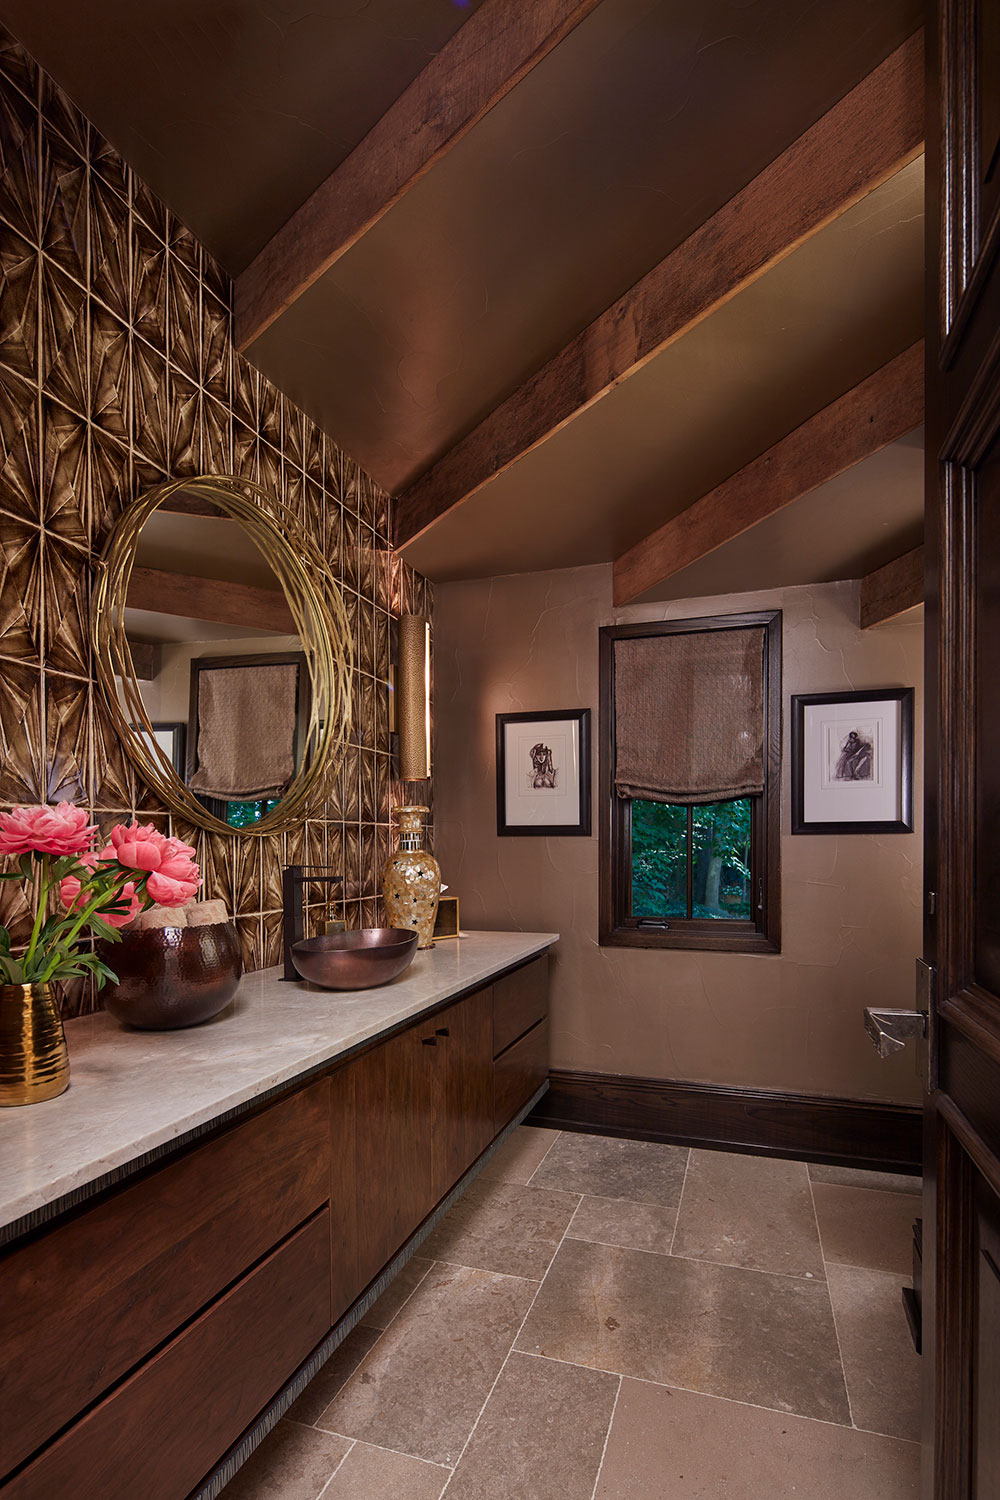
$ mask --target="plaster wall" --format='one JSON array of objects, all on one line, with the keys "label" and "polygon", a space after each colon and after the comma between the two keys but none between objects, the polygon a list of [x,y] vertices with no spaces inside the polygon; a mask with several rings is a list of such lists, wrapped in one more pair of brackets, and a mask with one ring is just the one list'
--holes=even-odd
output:
[{"label": "plaster wall", "polygon": [[[858,627],[858,583],[848,582],[614,609],[610,566],[598,566],[440,585],[435,596],[435,846],[445,880],[460,898],[463,927],[558,930],[553,973],[552,1067],[867,1099],[915,1102],[921,1094],[911,1049],[886,1063],[879,1060],[862,1027],[865,1004],[912,1005],[914,965],[921,941],[922,611],[862,633]],[[691,617],[767,607],[783,610],[782,952],[766,955],[601,948],[597,944],[598,856],[595,756],[593,783],[595,836],[588,838],[497,837],[495,792],[495,715],[499,712],[590,707],[598,733],[598,626],[647,619]],[[788,703],[792,693],[872,688],[909,685],[916,688],[915,832],[910,836],[790,836]]]}]

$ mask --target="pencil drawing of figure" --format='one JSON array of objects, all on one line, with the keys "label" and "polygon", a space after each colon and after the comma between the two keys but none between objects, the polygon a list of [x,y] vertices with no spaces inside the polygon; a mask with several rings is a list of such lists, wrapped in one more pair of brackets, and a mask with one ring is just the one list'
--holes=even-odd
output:
[{"label": "pencil drawing of figure", "polygon": [[873,746],[871,741],[856,730],[851,730],[842,745],[835,772],[835,779],[839,781],[867,781],[873,778]]},{"label": "pencil drawing of figure", "polygon": [[535,790],[556,788],[557,771],[554,765],[551,748],[539,741],[531,748],[530,753],[532,768],[529,774],[531,787]]}]

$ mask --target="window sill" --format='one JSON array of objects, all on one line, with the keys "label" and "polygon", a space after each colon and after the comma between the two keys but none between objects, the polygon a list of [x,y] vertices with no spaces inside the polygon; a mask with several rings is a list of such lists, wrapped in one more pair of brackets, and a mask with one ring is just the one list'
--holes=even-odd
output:
[{"label": "window sill", "polygon": [[607,947],[655,948],[762,954],[780,954],[780,938],[773,938],[762,932],[754,930],[724,930],[712,931],[685,929],[678,924],[665,931],[625,926],[599,933],[599,946]]}]

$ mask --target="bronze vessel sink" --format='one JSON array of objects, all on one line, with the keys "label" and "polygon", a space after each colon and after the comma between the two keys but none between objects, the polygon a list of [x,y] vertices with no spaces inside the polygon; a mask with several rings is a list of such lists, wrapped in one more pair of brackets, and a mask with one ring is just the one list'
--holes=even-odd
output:
[{"label": "bronze vessel sink", "polygon": [[367,928],[339,933],[326,934],[294,943],[291,948],[292,961],[301,977],[324,988],[343,990],[359,990],[386,984],[406,970],[417,951],[418,934],[410,929]]}]

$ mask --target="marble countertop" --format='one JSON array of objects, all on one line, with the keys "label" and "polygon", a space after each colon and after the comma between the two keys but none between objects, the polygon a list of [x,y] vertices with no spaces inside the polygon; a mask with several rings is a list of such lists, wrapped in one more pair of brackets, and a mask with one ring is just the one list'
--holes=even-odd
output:
[{"label": "marble countertop", "polygon": [[407,971],[387,986],[356,992],[330,992],[302,982],[284,982],[277,967],[245,975],[234,1002],[216,1019],[191,1029],[155,1033],[126,1030],[104,1011],[66,1023],[71,1069],[70,1087],[61,1097],[31,1106],[0,1109],[0,1230],[65,1200],[76,1201],[110,1176],[241,1106],[316,1069],[444,1001],[547,949],[558,937],[549,933],[475,932],[418,953]]}]

